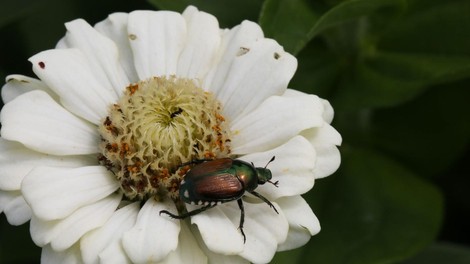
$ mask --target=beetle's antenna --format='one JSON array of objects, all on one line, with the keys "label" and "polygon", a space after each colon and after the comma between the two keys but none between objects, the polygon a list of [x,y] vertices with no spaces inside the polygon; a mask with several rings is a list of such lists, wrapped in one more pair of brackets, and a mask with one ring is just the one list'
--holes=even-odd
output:
[{"label": "beetle's antenna", "polygon": [[270,161],[266,164],[264,168],[266,169],[269,164],[275,160],[275,156],[273,156]]},{"label": "beetle's antenna", "polygon": [[276,187],[278,187],[279,181],[273,182],[269,180],[267,181],[272,184]]},{"label": "beetle's antenna", "polygon": [[[266,169],[269,164],[275,160],[275,156],[273,156],[268,162],[265,166],[264,168]],[[271,183],[272,184],[276,187],[278,187],[279,181],[273,182],[269,180],[267,182]]]}]

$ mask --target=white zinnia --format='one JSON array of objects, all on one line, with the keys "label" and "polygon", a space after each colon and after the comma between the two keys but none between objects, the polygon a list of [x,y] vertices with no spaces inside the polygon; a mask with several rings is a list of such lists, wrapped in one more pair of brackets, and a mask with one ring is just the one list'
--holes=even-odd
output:
[{"label": "white zinnia", "polygon": [[[10,74],[2,90],[2,97],[6,104],[1,113],[0,166],[0,212],[4,212],[12,225],[19,225],[31,220],[31,236],[37,245],[43,247],[42,263],[147,263],[151,262],[176,263],[268,263],[277,251],[288,250],[304,245],[320,228],[318,221],[301,195],[312,189],[315,179],[330,175],[339,167],[340,157],[337,147],[341,142],[341,137],[331,125],[333,111],[328,101],[286,88],[297,67],[297,61],[276,42],[263,36],[263,32],[256,23],[245,21],[232,29],[220,29],[216,18],[189,6],[182,14],[164,11],[139,11],[113,14],[93,28],[81,19],[66,23],[67,33],[55,49],[41,52],[30,59],[38,79]],[[255,197],[244,197],[246,244],[238,228],[240,211],[236,202],[228,202],[185,220],[172,219],[159,211],[166,210],[175,213],[199,207],[177,203],[178,185],[182,175],[167,170],[194,159],[229,157],[238,158],[262,167],[273,155],[277,159],[268,166],[278,187],[270,184],[260,185],[256,190],[274,204],[279,214]],[[160,118],[156,122],[167,120],[172,132],[155,132],[153,111]],[[151,91],[169,84],[172,97]],[[131,104],[135,89],[143,93]],[[138,173],[142,183],[131,180]]]}]

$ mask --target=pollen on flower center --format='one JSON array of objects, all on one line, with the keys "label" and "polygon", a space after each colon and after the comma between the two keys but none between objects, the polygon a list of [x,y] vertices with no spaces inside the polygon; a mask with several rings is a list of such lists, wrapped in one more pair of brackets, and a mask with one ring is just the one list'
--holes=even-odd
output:
[{"label": "pollen on flower center", "polygon": [[211,94],[198,87],[193,80],[173,77],[156,77],[128,86],[119,101],[110,107],[109,114],[101,124],[99,130],[102,137],[100,162],[115,174],[121,185],[121,189],[128,199],[146,199],[153,197],[160,199],[167,197],[175,199],[178,195],[179,185],[184,175],[184,169],[180,166],[188,161],[226,157],[230,154],[230,135],[224,118],[221,114],[221,105]]}]

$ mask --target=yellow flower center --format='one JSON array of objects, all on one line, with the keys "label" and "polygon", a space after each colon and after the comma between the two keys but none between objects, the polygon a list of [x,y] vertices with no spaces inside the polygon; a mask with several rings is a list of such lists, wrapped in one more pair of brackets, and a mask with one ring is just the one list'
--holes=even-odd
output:
[{"label": "yellow flower center", "polygon": [[211,93],[205,91],[196,85],[193,80],[173,77],[154,77],[128,86],[123,95],[118,102],[110,107],[109,114],[101,124],[99,130],[102,137],[100,162],[116,175],[121,184],[121,189],[127,198],[131,200],[137,199],[142,200],[150,198],[163,199],[167,197],[174,199],[178,197],[179,185],[186,171],[181,165],[189,161],[227,157],[230,153],[230,134],[225,119],[221,114],[221,106]]}]

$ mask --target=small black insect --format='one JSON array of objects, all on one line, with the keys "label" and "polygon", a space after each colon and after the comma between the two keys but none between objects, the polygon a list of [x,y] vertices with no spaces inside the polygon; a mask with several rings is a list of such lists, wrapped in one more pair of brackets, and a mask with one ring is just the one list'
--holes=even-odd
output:
[{"label": "small black insect", "polygon": [[183,112],[183,109],[178,107],[176,111],[172,112],[170,115],[171,118],[174,118]]}]

